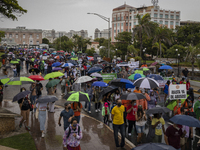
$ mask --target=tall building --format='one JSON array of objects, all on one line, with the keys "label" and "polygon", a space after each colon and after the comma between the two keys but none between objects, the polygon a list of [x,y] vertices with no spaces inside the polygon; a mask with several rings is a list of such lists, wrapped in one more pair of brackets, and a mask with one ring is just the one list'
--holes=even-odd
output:
[{"label": "tall building", "polygon": [[68,32],[66,36],[69,36],[67,37],[71,38],[75,35],[82,36],[84,38],[88,38],[88,34],[87,30],[83,30],[79,31],[70,30],[70,32]]},{"label": "tall building", "polygon": [[[94,39],[99,38],[103,38],[108,39],[109,37],[109,30],[108,29],[104,29],[101,31],[97,28],[96,27],[94,35]],[[112,31],[111,30],[113,29],[110,28],[110,38],[111,36]]]},{"label": "tall building", "polygon": [[174,11],[170,10],[160,9],[159,6],[145,6],[137,8],[125,4],[123,5],[113,9],[112,18],[112,40],[114,43],[116,35],[119,33],[124,31],[131,32],[134,27],[139,24],[138,23],[137,14],[139,14],[142,18],[145,14],[149,13],[151,17],[151,21],[158,23],[161,26],[165,26],[172,29],[175,29],[176,26],[180,26],[180,11]]},{"label": "tall building", "polygon": [[6,37],[2,38],[1,45],[10,47],[19,46],[28,46],[26,47],[33,45],[37,45],[42,44],[42,30],[40,29],[26,29],[26,27],[17,27],[15,28],[0,28],[0,30],[5,32],[5,36]]}]

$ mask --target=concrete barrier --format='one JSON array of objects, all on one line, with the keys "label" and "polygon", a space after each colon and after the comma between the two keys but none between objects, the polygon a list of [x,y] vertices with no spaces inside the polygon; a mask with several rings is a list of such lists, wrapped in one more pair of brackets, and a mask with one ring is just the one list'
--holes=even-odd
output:
[{"label": "concrete barrier", "polygon": [[195,81],[191,80],[190,81],[190,85],[192,86],[199,87],[200,90],[200,82]]}]

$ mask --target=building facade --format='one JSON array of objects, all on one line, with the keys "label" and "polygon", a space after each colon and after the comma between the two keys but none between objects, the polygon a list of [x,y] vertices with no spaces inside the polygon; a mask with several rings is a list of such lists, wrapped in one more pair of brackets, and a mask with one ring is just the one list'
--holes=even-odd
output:
[{"label": "building facade", "polygon": [[55,34],[55,30],[53,29],[51,30],[43,30],[42,33],[42,38],[47,38],[48,39],[50,43],[54,43],[53,42],[55,39],[56,35]]},{"label": "building facade", "polygon": [[166,26],[166,27],[171,29],[175,29],[176,26],[180,26],[180,11],[175,11],[160,9],[159,6],[151,6],[145,7],[147,6],[136,8],[125,4],[123,5],[113,9],[112,16],[112,41],[115,42],[115,37],[116,37],[118,33],[125,31],[130,32],[132,32],[132,27],[133,29],[138,23],[137,14],[139,14],[142,18],[145,14],[149,13],[151,17],[151,21],[158,23],[161,26]]},{"label": "building facade", "polygon": [[[94,35],[94,39],[99,38],[103,38],[108,39],[109,37],[109,30],[108,29],[104,29],[101,31],[97,28],[96,27]],[[112,30],[110,27],[110,38],[112,34],[111,35]]]},{"label": "building facade", "polygon": [[10,47],[21,46],[26,46],[37,45],[42,44],[42,30],[40,29],[26,29],[26,27],[18,27],[14,28],[0,28],[0,30],[5,32],[5,36],[6,37],[2,38],[1,45],[4,46]]}]

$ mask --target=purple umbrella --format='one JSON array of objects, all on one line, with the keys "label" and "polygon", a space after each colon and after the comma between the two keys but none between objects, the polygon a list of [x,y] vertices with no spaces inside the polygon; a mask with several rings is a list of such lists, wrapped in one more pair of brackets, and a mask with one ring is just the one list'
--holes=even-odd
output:
[{"label": "purple umbrella", "polygon": [[20,53],[18,54],[22,54],[24,53]]},{"label": "purple umbrella", "polygon": [[155,62],[151,64],[151,66],[155,66],[158,62]]},{"label": "purple umbrella", "polygon": [[56,68],[55,68],[51,71],[58,71],[63,69],[58,67]]}]

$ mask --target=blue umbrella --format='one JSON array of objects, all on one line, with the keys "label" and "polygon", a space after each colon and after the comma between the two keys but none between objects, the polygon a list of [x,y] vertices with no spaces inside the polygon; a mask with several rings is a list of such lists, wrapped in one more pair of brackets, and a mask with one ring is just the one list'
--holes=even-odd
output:
[{"label": "blue umbrella", "polygon": [[88,73],[91,73],[98,72],[102,70],[102,68],[98,67],[93,67],[89,69]]},{"label": "blue umbrella", "polygon": [[60,62],[56,62],[52,64],[52,67],[57,67],[61,65],[61,63]]},{"label": "blue umbrella", "polygon": [[56,55],[56,53],[52,53],[52,55]]},{"label": "blue umbrella", "polygon": [[169,120],[171,121],[175,124],[183,125],[191,127],[196,127],[200,128],[200,121],[195,118],[188,115],[176,115]]},{"label": "blue umbrella", "polygon": [[115,79],[109,82],[109,85],[111,85],[124,88],[134,88],[135,86],[134,87],[133,82],[129,81],[131,80],[120,78],[116,79]]},{"label": "blue umbrella", "polygon": [[108,84],[104,82],[100,81],[97,81],[93,83],[92,86],[107,87],[108,85]]},{"label": "blue umbrella", "polygon": [[146,149],[155,150],[177,150],[175,148],[169,145],[168,145],[161,143],[145,143],[147,144],[143,144],[136,147],[130,150],[148,150]]},{"label": "blue umbrella", "polygon": [[63,67],[68,67],[75,66],[71,63],[66,63],[61,66]]},{"label": "blue umbrella", "polygon": [[160,75],[156,74],[152,74],[147,76],[147,77],[151,78],[155,80],[164,80]]},{"label": "blue umbrella", "polygon": [[174,69],[170,66],[168,65],[164,65],[159,68],[160,69]]}]

